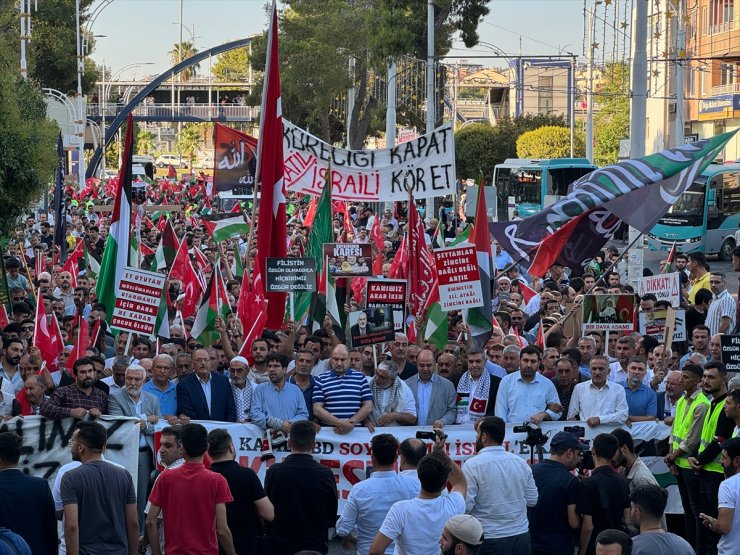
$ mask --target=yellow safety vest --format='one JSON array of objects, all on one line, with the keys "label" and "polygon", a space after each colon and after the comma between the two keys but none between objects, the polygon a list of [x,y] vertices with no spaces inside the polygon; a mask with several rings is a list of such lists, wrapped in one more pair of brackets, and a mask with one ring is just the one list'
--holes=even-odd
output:
[{"label": "yellow safety vest", "polygon": [[[672,432],[673,436],[673,451],[679,451],[679,446],[681,442],[685,441],[692,423],[692,420],[695,409],[699,404],[704,404],[709,405],[710,401],[702,391],[698,391],[700,393],[696,396],[687,410],[685,410],[687,402],[686,396],[682,396],[678,401],[676,406]],[[688,456],[692,456],[695,454],[690,454],[685,456],[681,456],[675,459],[675,464],[682,468],[689,469],[691,468],[688,462]]]},{"label": "yellow safety vest", "polygon": [[[724,399],[717,404],[712,411],[707,413],[704,420],[701,436],[701,443],[699,449],[699,454],[701,454],[714,439],[716,434],[716,430],[718,419],[724,407],[726,399]],[[724,470],[720,462],[721,458],[721,452],[717,454],[714,460],[704,465],[702,469],[710,471],[724,474]]]}]

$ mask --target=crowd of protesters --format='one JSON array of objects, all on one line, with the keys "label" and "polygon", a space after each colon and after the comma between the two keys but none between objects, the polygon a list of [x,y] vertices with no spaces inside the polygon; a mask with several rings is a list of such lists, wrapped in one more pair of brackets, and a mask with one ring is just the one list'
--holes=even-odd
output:
[{"label": "crowd of protesters", "polygon": [[[2,338],[0,418],[36,415],[80,420],[69,445],[75,462],[59,472],[53,494],[17,471],[21,442],[13,433],[0,434],[0,469],[0,507],[0,541],[5,526],[28,543],[17,552],[58,553],[55,515],[65,520],[60,545],[69,553],[217,553],[327,553],[330,532],[359,553],[563,553],[736,553],[740,542],[740,438],[740,378],[728,373],[720,355],[720,338],[740,326],[740,305],[731,297],[723,272],[711,271],[702,253],[679,254],[672,262],[681,277],[688,342],[670,345],[638,332],[584,332],[569,323],[571,308],[586,293],[635,294],[627,282],[626,261],[610,246],[580,276],[555,264],[544,279],[535,279],[492,243],[498,272],[493,282],[493,333],[484,346],[476,345],[461,314],[450,311],[448,343],[439,346],[425,341],[422,321],[386,344],[353,347],[347,330],[327,316],[318,330],[286,318],[281,329],[266,330],[240,354],[245,326],[235,315],[242,287],[238,267],[249,268],[256,255],[256,237],[245,235],[216,245],[199,215],[220,210],[202,186],[194,185],[187,196],[175,187],[148,187],[150,204],[184,206],[169,219],[178,240],[184,241],[199,273],[222,272],[233,314],[217,321],[218,339],[206,346],[191,334],[195,317],[182,315],[183,283],[168,279],[169,337],[153,340],[94,324],[109,319],[111,308],[97,302],[92,261],[83,259],[70,269],[61,255],[83,241],[89,257],[101,260],[108,235],[110,199],[67,194],[65,250],[54,242],[56,223],[43,210],[26,217],[4,252],[9,302]],[[355,487],[339,512],[335,475],[310,457],[321,426],[343,435],[360,426],[372,432],[372,475]],[[377,219],[384,244],[372,246],[387,278],[403,238],[407,212],[404,202],[380,210],[376,204],[350,203],[334,220],[335,241],[369,243]],[[569,431],[551,437],[549,459],[532,466],[503,448],[506,425],[568,420],[621,427],[613,433],[599,433],[588,447]],[[291,456],[269,468],[263,484],[252,471],[234,463],[235,447],[225,430],[207,431],[193,420],[253,423],[276,441],[286,441]],[[94,420],[103,414],[140,418],[138,473],[135,487],[128,472],[104,461],[106,430]],[[662,456],[677,483],[684,515],[683,538],[667,532],[664,514],[668,497],[640,456]],[[35,340],[37,298],[60,326],[64,347],[56,361],[45,362]],[[425,219],[427,244],[433,249],[465,232],[470,222],[452,208]],[[457,425],[475,429],[477,452],[459,467],[444,454],[444,428]],[[289,199],[288,256],[305,253],[307,200]],[[662,442],[634,442],[627,430],[635,423],[648,421],[671,426],[671,438]],[[154,252],[160,243],[165,215],[148,212],[138,225],[141,243]],[[420,440],[399,441],[388,432],[391,426],[432,426],[437,432],[434,448]],[[338,284],[340,303],[353,310],[365,307],[362,291],[355,291],[350,280]],[[639,311],[648,315],[666,305],[650,293],[638,299]],[[158,456],[167,470],[155,471],[154,430],[163,422]],[[73,349],[81,329],[91,337],[85,353]],[[586,451],[590,452],[594,468],[581,472]],[[740,248],[733,255],[733,267],[740,270]],[[142,256],[144,269],[154,261],[151,254]],[[202,465],[208,451],[210,472]]]}]

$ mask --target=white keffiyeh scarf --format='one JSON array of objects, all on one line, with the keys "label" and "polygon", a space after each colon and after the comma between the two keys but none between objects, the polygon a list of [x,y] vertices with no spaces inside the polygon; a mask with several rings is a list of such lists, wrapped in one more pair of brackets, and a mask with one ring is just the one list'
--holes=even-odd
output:
[{"label": "white keffiyeh scarf", "polygon": [[457,390],[456,419],[455,424],[465,424],[485,416],[490,392],[490,376],[485,369],[475,385],[475,390],[471,391],[474,383],[469,372],[465,372],[461,378]]}]

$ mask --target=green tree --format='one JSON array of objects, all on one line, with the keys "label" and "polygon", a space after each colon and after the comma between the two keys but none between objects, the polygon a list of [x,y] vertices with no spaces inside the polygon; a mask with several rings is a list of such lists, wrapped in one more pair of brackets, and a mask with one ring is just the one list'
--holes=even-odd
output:
[{"label": "green tree", "polygon": [[[521,134],[517,140],[517,157],[522,158],[540,158],[549,159],[570,157],[570,128],[555,126],[544,126]],[[574,136],[574,157],[581,157],[585,155],[585,144],[583,136],[577,133]]]},{"label": "green tree", "polygon": [[244,47],[225,52],[219,55],[217,60],[212,68],[212,72],[215,77],[221,81],[236,82],[245,82],[248,80],[249,72],[248,47]]},{"label": "green tree", "polygon": [[58,126],[46,118],[46,105],[40,90],[30,81],[20,81],[19,70],[18,33],[9,31],[17,29],[17,9],[12,1],[0,4],[0,28],[7,32],[0,33],[0,204],[0,239],[7,239],[11,234],[19,217],[36,201],[52,182],[57,162],[56,155],[56,143],[59,133]]},{"label": "green tree", "polygon": [[179,153],[187,157],[189,162],[189,167],[192,167],[193,161],[199,150],[202,142],[201,135],[201,130],[196,124],[188,124],[183,127],[180,132],[177,139],[177,148]]},{"label": "green tree", "polygon": [[600,166],[610,165],[618,161],[619,141],[629,137],[630,117],[629,85],[630,81],[629,68],[627,64],[619,62],[607,64],[603,73],[603,80],[601,88],[595,95],[594,102],[598,109],[594,117],[594,163]]},{"label": "green tree", "polygon": [[143,155],[147,155],[153,152],[154,148],[154,137],[153,133],[147,130],[139,130],[137,134],[137,153]]},{"label": "green tree", "polygon": [[481,170],[486,178],[492,176],[494,166],[502,163],[506,158],[517,158],[517,139],[524,133],[545,126],[566,126],[565,118],[560,115],[537,115],[529,114],[511,119],[501,119],[495,127],[484,124],[471,124],[462,128],[455,133],[456,153],[456,166],[457,176],[463,178],[475,178],[480,175]]},{"label": "green tree", "polygon": [[[168,52],[173,66],[184,60],[192,57],[199,52],[190,41],[184,41],[181,43],[175,43],[172,50]],[[187,81],[196,76],[200,67],[200,62],[188,67],[181,72],[182,81]]]},{"label": "green tree", "polygon": [[[38,9],[33,12],[33,37],[31,41],[28,55],[29,61],[29,76],[42,86],[56,89],[66,94],[77,94],[77,51],[75,2],[68,0],[45,0],[38,3]],[[90,58],[86,56],[82,87],[85,94],[90,94],[94,89],[98,76],[98,71]],[[83,30],[89,15],[89,8],[95,0],[81,0],[81,23]],[[87,35],[88,45],[87,54],[88,56],[94,51],[94,37]],[[13,23],[13,32],[18,33],[17,12],[16,19]],[[12,7],[14,2],[4,2]]]},{"label": "green tree", "polygon": [[485,124],[471,124],[460,129],[455,135],[455,151],[457,176],[463,178],[477,178],[481,173],[486,177],[491,177],[495,165],[501,162],[503,154],[499,151],[497,138],[499,134],[496,128]]}]

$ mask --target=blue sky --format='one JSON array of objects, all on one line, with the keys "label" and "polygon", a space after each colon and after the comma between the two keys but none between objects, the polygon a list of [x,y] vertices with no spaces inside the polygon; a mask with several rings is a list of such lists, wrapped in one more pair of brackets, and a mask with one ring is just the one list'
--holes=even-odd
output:
[{"label": "blue sky", "polygon": [[[115,72],[128,64],[153,61],[153,65],[127,70],[121,74],[122,79],[164,71],[170,66],[168,53],[178,40],[180,0],[114,0],[97,17],[92,30],[97,35],[106,35],[96,39],[96,48],[92,56],[97,63],[103,62]],[[518,54],[520,46],[520,33],[522,53],[528,55],[557,53],[560,48],[580,55],[582,47],[583,0],[493,0],[490,5],[491,12],[479,26],[481,40],[495,45],[506,53]],[[266,25],[264,10],[265,0],[184,0],[183,22],[187,29],[183,30],[183,39],[189,41],[194,27],[196,49],[202,50],[232,40],[263,31]],[[450,55],[464,59],[470,55],[490,53],[490,49],[482,46],[469,50],[458,42]],[[480,61],[486,65],[494,65],[496,61]]]}]

